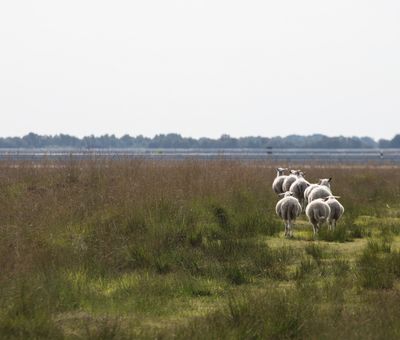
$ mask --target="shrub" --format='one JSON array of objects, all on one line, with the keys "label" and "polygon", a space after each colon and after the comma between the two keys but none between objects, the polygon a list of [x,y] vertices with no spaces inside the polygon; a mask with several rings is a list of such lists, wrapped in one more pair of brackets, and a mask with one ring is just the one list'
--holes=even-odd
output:
[{"label": "shrub", "polygon": [[319,264],[320,264],[320,262],[323,257],[323,251],[322,247],[314,243],[311,243],[305,247],[305,252],[309,255]]},{"label": "shrub", "polygon": [[329,242],[339,242],[341,243],[351,241],[352,239],[349,234],[347,229],[346,226],[342,225],[337,225],[337,227],[333,230],[328,230],[328,228],[322,228],[319,233],[318,236],[319,239],[322,240]]},{"label": "shrub", "polygon": [[239,266],[235,265],[236,266],[229,266],[226,271],[226,275],[229,282],[236,285],[242,285],[240,284],[248,283],[249,281],[244,272]]},{"label": "shrub", "polygon": [[363,252],[357,263],[358,269],[359,281],[362,287],[374,289],[389,289],[393,287],[395,275],[391,263],[391,257],[387,254],[390,254],[390,248],[387,244],[375,242],[369,242],[366,248]]}]

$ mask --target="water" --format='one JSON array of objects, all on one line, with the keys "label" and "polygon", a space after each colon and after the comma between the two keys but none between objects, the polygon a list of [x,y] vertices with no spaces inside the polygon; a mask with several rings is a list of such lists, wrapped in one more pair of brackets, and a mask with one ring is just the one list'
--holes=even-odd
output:
[{"label": "water", "polygon": [[92,149],[88,150],[84,149],[80,150],[62,149],[0,149],[0,160],[27,160],[34,161],[47,160],[88,159],[96,158],[115,159],[121,159],[125,158],[132,159],[169,160],[199,159],[204,160],[211,159],[258,160],[286,163],[320,162],[321,163],[355,163],[362,164],[366,163],[389,164],[400,164],[400,149],[386,149],[382,150],[376,149]]}]

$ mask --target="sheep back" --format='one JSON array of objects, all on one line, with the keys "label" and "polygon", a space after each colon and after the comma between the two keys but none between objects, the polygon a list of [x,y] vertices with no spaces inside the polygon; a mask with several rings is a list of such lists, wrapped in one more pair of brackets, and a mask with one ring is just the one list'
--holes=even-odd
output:
[{"label": "sheep back", "polygon": [[302,210],[301,206],[299,202],[296,198],[292,197],[285,197],[278,201],[278,202],[276,206],[276,212],[279,217],[285,220],[294,220],[300,215]]},{"label": "sheep back", "polygon": [[296,181],[297,177],[298,176],[293,175],[289,175],[284,181],[282,186],[283,192],[286,192],[290,190],[290,186]]},{"label": "sheep back", "polygon": [[329,199],[325,202],[329,205],[330,209],[330,213],[329,220],[334,220],[336,221],[340,219],[344,212],[344,208],[340,202],[335,199]]},{"label": "sheep back", "polygon": [[309,220],[312,224],[322,223],[326,221],[329,218],[330,214],[330,208],[328,204],[321,199],[317,199],[309,203],[309,204],[306,209],[306,214]]},{"label": "sheep back", "polygon": [[276,194],[280,194],[284,192],[283,189],[283,184],[285,180],[288,176],[284,175],[283,175],[275,178],[272,185],[272,188]]},{"label": "sheep back", "polygon": [[318,184],[311,184],[305,189],[304,193],[304,197],[307,202],[308,202],[308,198],[310,194],[313,190],[319,186]]},{"label": "sheep back", "polygon": [[306,189],[310,186],[310,183],[303,178],[297,178],[296,181],[291,184],[289,191],[293,192],[293,196],[299,200],[303,200],[304,198],[304,193]]},{"label": "sheep back", "polygon": [[332,195],[332,193],[329,188],[325,187],[327,186],[322,186],[318,185],[320,186],[314,188],[311,192],[308,197],[308,203],[310,203],[315,200],[321,198],[325,198],[331,195]]}]

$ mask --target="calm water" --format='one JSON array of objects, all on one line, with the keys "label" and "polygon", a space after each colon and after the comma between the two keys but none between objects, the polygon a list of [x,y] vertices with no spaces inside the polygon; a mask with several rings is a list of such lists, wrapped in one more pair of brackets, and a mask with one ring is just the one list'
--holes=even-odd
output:
[{"label": "calm water", "polygon": [[264,160],[274,162],[302,162],[309,161],[327,163],[367,163],[400,164],[400,149],[386,149],[382,150],[376,149],[266,149],[261,150],[251,149],[114,149],[108,150],[104,149],[98,150],[93,149],[89,150],[45,149],[0,149],[0,160],[43,160],[47,159],[54,160],[103,158],[110,159],[137,158],[141,159],[164,160],[199,159],[224,159],[247,160]]}]

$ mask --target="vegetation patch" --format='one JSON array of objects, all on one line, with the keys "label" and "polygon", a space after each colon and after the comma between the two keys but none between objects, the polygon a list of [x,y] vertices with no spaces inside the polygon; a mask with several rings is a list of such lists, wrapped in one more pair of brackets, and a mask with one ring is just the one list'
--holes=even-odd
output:
[{"label": "vegetation patch", "polygon": [[322,227],[318,238],[313,237],[311,226],[303,215],[296,222],[293,239],[283,237],[284,226],[275,213],[276,196],[271,189],[275,165],[263,162],[208,161],[158,162],[138,160],[93,161],[43,162],[39,164],[0,162],[0,334],[5,338],[38,338],[42,339],[75,338],[164,338],[267,339],[310,338],[375,338],[390,339],[400,337],[400,245],[398,200],[400,184],[400,173],[384,167],[357,168],[325,167],[307,169],[308,178],[333,177],[334,192],[339,194],[346,211],[334,232]]}]

